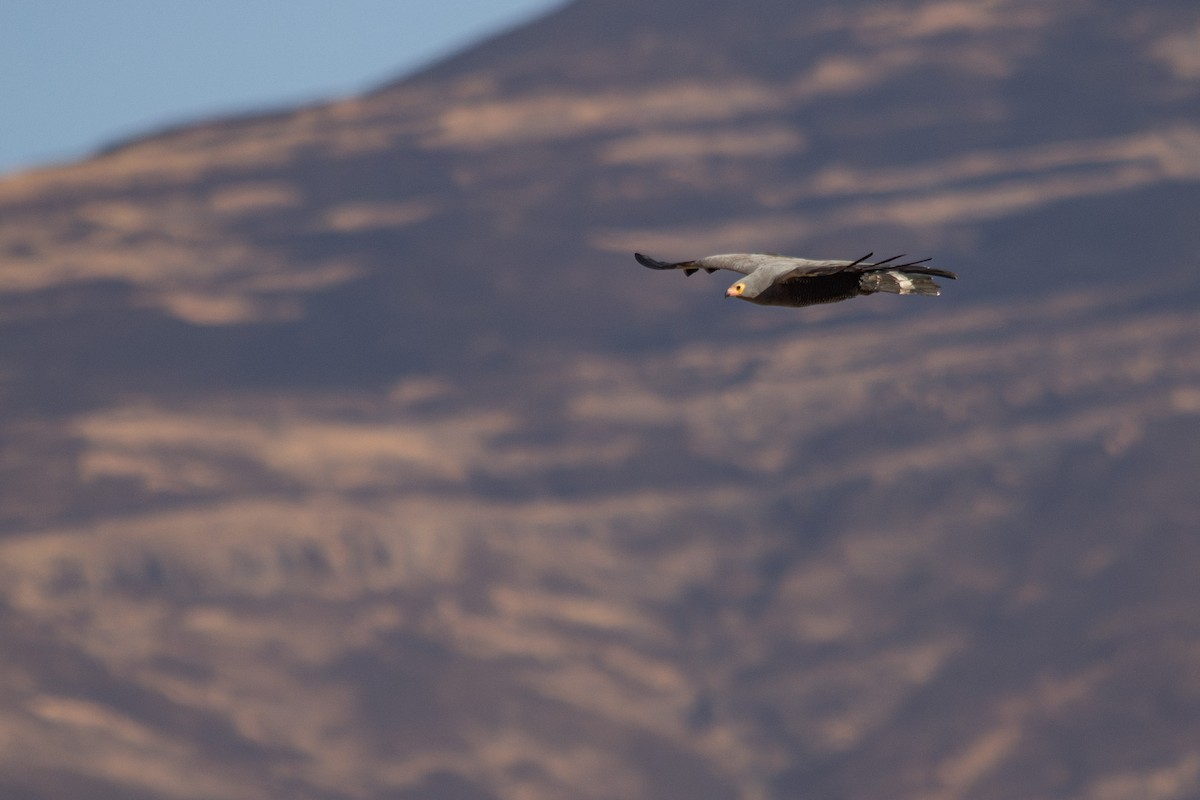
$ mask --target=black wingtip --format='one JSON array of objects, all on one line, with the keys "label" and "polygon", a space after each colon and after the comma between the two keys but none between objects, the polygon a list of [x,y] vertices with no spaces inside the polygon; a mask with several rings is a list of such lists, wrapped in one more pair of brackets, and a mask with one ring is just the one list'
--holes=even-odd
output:
[{"label": "black wingtip", "polygon": [[[881,272],[889,270],[898,270],[906,272],[911,272],[915,275],[928,275],[950,279],[950,281],[958,281],[959,277],[948,270],[941,270],[934,266],[921,266],[935,259],[931,257],[919,259],[915,261],[905,261],[899,265],[891,262],[900,259],[905,255],[893,255],[893,257],[877,261],[873,264],[864,264],[864,272]],[[866,254],[866,257],[858,259],[854,264],[861,264],[871,256]]]},{"label": "black wingtip", "polygon": [[922,259],[895,264],[890,263],[904,257],[900,255],[869,265],[872,272],[879,268],[906,271],[913,274],[935,276],[953,280],[957,280],[957,275],[949,271],[933,267],[921,266],[931,261],[933,257],[927,257]]},{"label": "black wingtip", "polygon": [[957,280],[957,275],[953,272],[936,268],[928,267],[919,267],[916,271],[920,274],[925,274],[953,280]]},{"label": "black wingtip", "polygon": [[674,265],[651,258],[635,251],[634,255],[636,260],[642,265],[652,269],[664,270],[673,268]]},{"label": "black wingtip", "polygon": [[640,253],[635,252],[634,255],[636,260],[642,265],[652,269],[660,270],[683,269],[686,275],[694,274],[700,267],[693,261],[669,262],[660,261]]},{"label": "black wingtip", "polygon": [[918,260],[904,263],[897,266],[896,269],[902,269],[912,273],[940,277],[953,280],[957,280],[957,275],[953,272],[937,268],[925,266],[920,266],[932,260],[932,256]]},{"label": "black wingtip", "polygon": [[845,269],[849,269],[861,264],[873,256],[873,252],[870,252],[856,260],[845,267]]},{"label": "black wingtip", "polygon": [[873,268],[881,267],[899,259],[904,257],[904,254],[899,254],[883,260],[867,265]]}]

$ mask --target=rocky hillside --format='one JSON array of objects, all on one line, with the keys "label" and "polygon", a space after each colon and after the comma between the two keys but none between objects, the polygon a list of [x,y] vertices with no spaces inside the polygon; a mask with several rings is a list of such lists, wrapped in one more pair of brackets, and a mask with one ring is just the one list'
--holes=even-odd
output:
[{"label": "rocky hillside", "polygon": [[[0,749],[3,797],[471,800],[521,798],[1187,798],[1200,794],[1200,538],[1200,225],[1200,10],[1181,0],[1142,6],[1101,0],[868,3],[584,0],[366,96],[269,116],[212,121],[117,145],[89,160],[0,179]],[[727,276],[651,273],[631,260],[634,248],[666,259],[751,248],[829,258],[908,252],[960,273],[939,299],[880,296],[798,311],[724,301]]]}]

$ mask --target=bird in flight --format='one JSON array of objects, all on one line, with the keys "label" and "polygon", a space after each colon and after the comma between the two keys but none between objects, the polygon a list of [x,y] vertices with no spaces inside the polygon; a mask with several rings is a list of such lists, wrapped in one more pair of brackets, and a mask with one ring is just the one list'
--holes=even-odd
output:
[{"label": "bird in flight", "polygon": [[765,254],[727,254],[713,255],[690,261],[665,262],[635,252],[636,261],[655,270],[682,269],[687,277],[700,270],[711,273],[723,268],[745,276],[727,289],[725,297],[734,297],[758,304],[796,307],[835,302],[878,292],[935,296],[940,295],[940,288],[933,278],[957,279],[953,272],[922,265],[931,259],[894,264],[904,256],[897,256],[871,263],[873,252],[856,260],[816,260]]}]

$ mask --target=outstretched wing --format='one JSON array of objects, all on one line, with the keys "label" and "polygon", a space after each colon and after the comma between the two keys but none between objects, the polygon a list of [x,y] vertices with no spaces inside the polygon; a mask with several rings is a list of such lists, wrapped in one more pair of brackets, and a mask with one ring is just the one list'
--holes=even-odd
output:
[{"label": "outstretched wing", "polygon": [[716,271],[719,267],[702,266],[695,261],[673,262],[666,262],[657,260],[639,253],[635,253],[635,259],[641,264],[649,268],[659,270],[682,269],[687,277],[702,269],[711,274]]},{"label": "outstretched wing", "polygon": [[706,256],[700,259],[676,262],[661,261],[640,253],[635,253],[635,259],[645,267],[658,270],[680,269],[689,276],[702,269],[709,273],[722,269],[746,275],[761,269],[774,283],[815,278],[849,272],[859,274],[883,270],[902,270],[908,273],[943,277],[952,279],[956,277],[952,272],[921,266],[930,259],[894,264],[902,255],[871,263],[873,252],[855,260],[817,260],[757,253],[737,253]]},{"label": "outstretched wing", "polygon": [[776,277],[776,281],[786,281],[833,275],[845,272],[861,272],[876,266],[881,266],[895,260],[898,256],[868,265],[868,261],[874,254],[869,253],[864,256],[853,261],[845,260],[814,260],[797,258],[788,260],[796,262],[790,269],[783,271]]},{"label": "outstretched wing", "polygon": [[671,269],[682,269],[688,276],[702,269],[709,273],[719,270],[729,270],[746,276],[766,266],[772,274],[785,271],[796,262],[805,260],[767,254],[749,253],[732,253],[706,256],[692,261],[672,262],[659,261],[639,253],[634,253],[636,260],[649,268],[662,270]]},{"label": "outstretched wing", "polygon": [[868,261],[874,254],[870,253],[853,261],[815,261],[804,259],[795,259],[799,262],[795,267],[777,276],[776,281],[784,281],[825,276],[846,272],[861,274],[883,271],[897,270],[909,274],[936,276],[952,279],[957,277],[954,273],[931,267],[920,266],[931,260],[930,258],[896,264],[892,263],[905,256],[898,255],[876,262]]}]

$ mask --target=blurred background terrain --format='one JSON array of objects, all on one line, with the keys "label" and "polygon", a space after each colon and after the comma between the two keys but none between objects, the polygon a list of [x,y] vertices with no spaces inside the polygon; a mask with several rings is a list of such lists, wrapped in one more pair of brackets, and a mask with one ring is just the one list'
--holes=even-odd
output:
[{"label": "blurred background terrain", "polygon": [[[0,178],[0,792],[5,797],[506,800],[510,798],[1188,798],[1200,796],[1200,66],[1200,10],[1191,2],[944,0],[824,2],[578,0],[408,76],[344,99],[193,124],[122,142],[80,161]],[[633,249],[672,259],[740,249],[845,258],[904,252],[960,273],[938,299],[879,296],[798,311],[724,301],[728,276],[651,273],[632,261]]]}]

